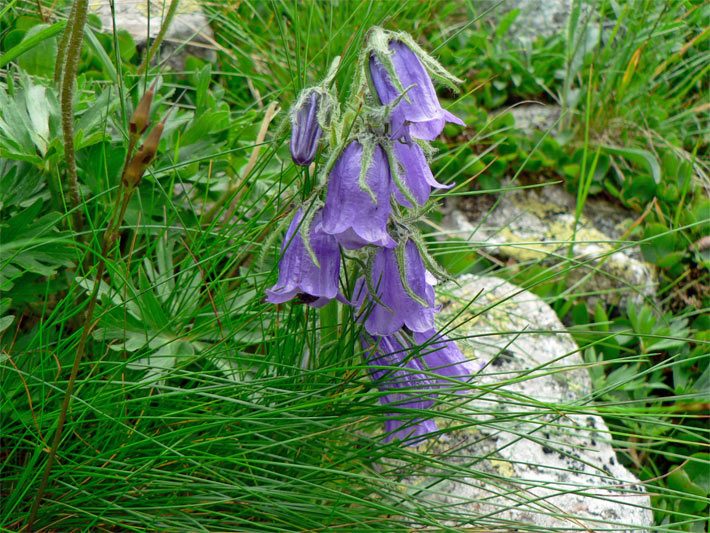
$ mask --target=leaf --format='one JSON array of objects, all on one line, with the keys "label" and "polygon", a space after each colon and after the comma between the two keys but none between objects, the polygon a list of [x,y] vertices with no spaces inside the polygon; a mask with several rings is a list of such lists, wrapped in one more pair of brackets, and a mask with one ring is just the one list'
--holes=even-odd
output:
[{"label": "leaf", "polygon": [[497,28],[496,27],[495,33],[496,37],[500,38],[504,36],[508,31],[520,13],[520,9],[516,8],[509,11],[506,15],[501,18]]},{"label": "leaf", "polygon": [[702,489],[706,495],[710,494],[710,454],[701,452],[690,456],[689,461],[684,468],[689,478],[694,484]]},{"label": "leaf", "polygon": [[48,27],[46,27],[36,33],[29,38],[25,38],[21,43],[7,51],[6,53],[0,56],[0,68],[6,66],[9,62],[14,60],[22,54],[32,49],[44,41],[53,37],[62,31],[65,26],[65,21],[59,21]]},{"label": "leaf", "polygon": [[[34,47],[21,54],[17,59],[17,63],[23,70],[32,75],[47,78],[52,78],[54,71],[54,67],[57,55],[57,41],[56,37],[52,36],[45,39],[41,46]],[[49,26],[45,24],[38,24],[30,29],[24,37],[23,42],[31,39]]]},{"label": "leaf", "polygon": [[652,176],[656,183],[660,183],[661,181],[662,174],[660,165],[657,159],[649,152],[643,149],[631,148],[625,148],[609,146],[602,146],[602,148],[607,154],[620,156],[646,169]]},{"label": "leaf", "polygon": [[49,125],[50,107],[46,94],[46,87],[35,85],[28,88],[26,94],[26,104],[31,126],[29,132],[32,139],[39,152],[44,156],[47,152],[48,145],[50,140],[50,129]]},{"label": "leaf", "polygon": [[[668,483],[668,487],[676,491],[695,496],[704,497],[706,493],[703,488],[693,482],[685,469],[676,469],[668,475],[667,481]],[[702,510],[706,505],[704,501],[685,500],[689,503],[693,510],[698,511]]]},{"label": "leaf", "polygon": [[73,241],[68,233],[57,231],[56,226],[61,218],[61,214],[50,212],[36,219],[44,204],[40,199],[29,207],[12,217],[2,229],[2,240],[0,240],[0,286],[5,289],[12,287],[13,280],[28,272],[45,276],[51,276],[62,266],[70,266],[74,258]]},{"label": "leaf", "polygon": [[118,84],[118,77],[117,72],[111,60],[103,47],[97,38],[93,29],[87,24],[85,28],[85,34],[89,46],[98,58],[105,72],[114,84]]},{"label": "leaf", "polygon": [[8,315],[6,316],[0,317],[0,334],[4,332],[7,328],[8,329],[13,322],[15,317],[14,315]]},{"label": "leaf", "polygon": [[667,263],[671,258],[674,260],[678,258],[676,254],[678,234],[670,232],[663,224],[653,223],[646,226],[644,233],[644,239],[640,244],[642,254],[647,261],[656,264]]}]

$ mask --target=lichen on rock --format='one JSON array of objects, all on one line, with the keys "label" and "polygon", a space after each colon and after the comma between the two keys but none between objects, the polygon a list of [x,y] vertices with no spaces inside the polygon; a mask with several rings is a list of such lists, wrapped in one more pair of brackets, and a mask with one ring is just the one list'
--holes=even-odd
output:
[{"label": "lichen on rock", "polygon": [[[402,472],[401,483],[408,493],[437,505],[445,505],[451,517],[447,524],[454,528],[526,524],[548,531],[584,530],[645,531],[652,523],[650,500],[641,483],[620,463],[612,446],[608,428],[593,406],[591,381],[575,343],[550,307],[531,293],[495,277],[464,276],[457,286],[444,286],[439,291],[442,325],[456,317],[460,324],[455,333],[462,351],[476,360],[482,370],[472,379],[472,392],[454,408],[448,405],[449,413],[436,420],[439,426],[450,430],[420,445],[418,450],[438,458],[440,463],[432,463],[416,473]],[[397,465],[389,463],[391,472],[397,472]]]},{"label": "lichen on rock", "polygon": [[[521,263],[542,262],[546,265],[559,265],[561,270],[566,268],[567,286],[572,293],[584,293],[590,306],[600,299],[610,304],[625,306],[630,303],[637,305],[655,297],[657,284],[655,268],[643,260],[637,245],[624,235],[632,222],[630,213],[603,200],[589,199],[575,229],[575,199],[561,187],[553,186],[510,190],[500,195],[496,205],[488,212],[471,205],[476,197],[450,202],[444,224],[451,234],[470,241],[487,253]],[[514,188],[510,182],[504,186]]]}]

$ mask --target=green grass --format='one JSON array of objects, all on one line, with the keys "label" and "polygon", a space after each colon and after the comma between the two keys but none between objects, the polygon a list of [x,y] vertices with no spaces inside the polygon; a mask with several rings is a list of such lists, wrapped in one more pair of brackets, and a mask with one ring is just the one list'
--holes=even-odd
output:
[{"label": "green grass", "polygon": [[[548,300],[574,336],[595,386],[593,395],[575,404],[543,405],[531,398],[512,396],[501,388],[532,376],[502,376],[498,388],[475,386],[466,397],[453,384],[437,403],[443,431],[497,427],[497,418],[527,421],[553,414],[601,414],[621,461],[648,484],[658,531],[702,531],[707,524],[708,396],[707,252],[691,246],[708,233],[707,128],[707,7],[694,2],[656,2],[594,3],[590,11],[610,22],[585,56],[573,61],[584,32],[593,32],[593,19],[524,53],[476,2],[250,2],[205,5],[220,44],[215,66],[191,57],[180,74],[152,66],[142,77],[130,36],[94,33],[84,46],[76,84],[74,126],[81,204],[73,206],[66,187],[59,100],[52,81],[59,25],[41,29],[35,2],[13,0],[0,7],[0,309],[0,527],[21,531],[38,491],[100,262],[106,271],[63,434],[35,524],[36,530],[290,531],[294,530],[407,531],[415,524],[450,531],[451,508],[432,502],[441,485],[407,491],[401,480],[424,475],[434,466],[443,480],[481,480],[505,492],[505,482],[480,468],[481,456],[456,463],[456,447],[442,453],[381,443],[381,431],[388,412],[369,378],[352,318],[345,308],[327,317],[305,306],[264,304],[264,289],[274,283],[283,221],[302,200],[300,192],[312,176],[290,164],[283,121],[297,92],[323,78],[335,54],[343,56],[336,82],[347,88],[365,32],[374,24],[409,32],[466,83],[451,105],[473,127],[462,136],[449,129],[434,162],[440,180],[459,183],[450,195],[498,193],[558,180],[579,198],[578,217],[588,196],[602,193],[635,211],[640,223],[619,248],[641,239],[643,256],[660,267],[660,300],[627,310],[601,304],[589,310],[584,292],[568,285],[569,274],[591,266],[565,253],[552,265],[524,261],[502,266],[481,249],[458,238],[435,242],[438,213],[430,215],[431,253],[452,271],[492,274],[510,279]],[[129,203],[121,225],[120,241],[102,256],[102,241],[113,212],[128,142],[128,118],[148,84],[160,73],[153,122],[169,115],[159,154]],[[530,98],[562,103],[561,130],[526,137],[499,108]],[[484,413],[463,404],[478,395],[519,403],[521,411]],[[471,508],[457,511],[477,529],[514,527],[500,516],[480,516]],[[71,231],[76,211],[83,213],[83,232]],[[510,494],[507,508],[531,495]],[[265,120],[271,102],[280,106],[272,120]],[[548,420],[550,430],[567,423]],[[45,16],[54,3],[42,2]]]}]

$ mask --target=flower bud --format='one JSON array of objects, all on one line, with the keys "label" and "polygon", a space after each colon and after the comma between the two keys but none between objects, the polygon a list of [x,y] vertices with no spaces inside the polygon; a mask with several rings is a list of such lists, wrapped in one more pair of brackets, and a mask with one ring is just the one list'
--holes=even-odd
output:
[{"label": "flower bud", "polygon": [[321,96],[317,91],[312,91],[301,98],[300,97],[291,115],[292,127],[292,134],[290,144],[290,149],[293,161],[298,165],[307,166],[314,160],[320,138],[322,134],[322,130],[318,121],[319,106],[321,102]]},{"label": "flower bud", "polygon": [[137,186],[149,164],[153,161],[157,152],[160,139],[162,135],[164,127],[164,121],[157,124],[148,135],[144,143],[138,150],[128,164],[124,173],[122,181],[126,187],[133,187]]},{"label": "flower bud", "polygon": [[150,122],[150,110],[154,93],[154,84],[146,91],[140,100],[131,117],[129,123],[129,130],[131,135],[141,135],[147,128]]}]

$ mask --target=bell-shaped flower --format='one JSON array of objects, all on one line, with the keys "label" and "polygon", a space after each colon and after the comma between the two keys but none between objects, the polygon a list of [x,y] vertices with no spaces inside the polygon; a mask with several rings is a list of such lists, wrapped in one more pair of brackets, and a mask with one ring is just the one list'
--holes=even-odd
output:
[{"label": "bell-shaped flower", "polygon": [[303,303],[316,307],[321,307],[338,296],[338,286],[340,266],[340,251],[336,238],[322,231],[322,211],[316,212],[310,224],[310,247],[318,262],[316,265],[302,238],[300,227],[303,221],[303,214],[300,208],[291,223],[284,240],[279,267],[278,283],[266,291],[268,302],[278,304],[288,301],[296,297]]},{"label": "bell-shaped flower", "polygon": [[404,410],[424,410],[432,407],[436,388],[432,379],[424,373],[419,360],[412,356],[406,344],[395,336],[377,337],[370,339],[362,339],[364,347],[368,352],[367,361],[370,368],[370,376],[379,390],[385,394],[379,398],[381,403],[400,412],[391,412],[385,422],[385,443],[395,439],[400,440],[410,445],[419,443],[423,437],[437,430],[434,420],[414,416]]},{"label": "bell-shaped flower", "polygon": [[397,40],[389,41],[390,60],[394,73],[397,77],[399,85],[391,80],[389,72],[373,52],[369,60],[370,77],[382,105],[390,104],[403,93],[397,87],[405,89],[411,86],[403,99],[396,105],[391,114],[391,131],[394,138],[406,137],[409,133],[413,137],[425,140],[433,140],[442,132],[446,122],[452,122],[461,125],[465,125],[461,119],[442,108],[431,79],[420,59],[405,43]]},{"label": "bell-shaped flower", "polygon": [[[404,271],[400,272],[395,249],[379,249],[372,264],[370,280],[362,278],[356,282],[354,304],[361,305],[364,301],[366,305],[363,311],[365,329],[370,335],[389,336],[405,326],[411,331],[422,333],[434,329],[434,316],[436,311],[434,290],[429,281],[430,277],[427,272],[416,245],[411,241],[407,241],[404,249],[402,265]],[[376,291],[375,297],[370,293],[370,289]],[[406,283],[406,287],[402,284],[403,278]]]},{"label": "bell-shaped flower", "polygon": [[[449,188],[453,185],[444,185],[435,180],[422,149],[416,142],[407,143],[394,140],[392,144],[395,158],[398,165],[398,180],[418,205],[424,205],[429,198],[432,188]],[[394,185],[394,197],[400,205],[409,208],[413,207],[411,203],[399,188],[401,187]]]},{"label": "bell-shaped flower", "polygon": [[391,210],[390,198],[391,192],[391,178],[389,165],[384,151],[380,145],[375,145],[371,154],[367,154],[359,141],[353,141],[344,150],[335,163],[329,177],[328,188],[323,214],[323,231],[335,236],[340,244],[347,249],[357,249],[369,245],[393,248],[396,244],[387,231],[387,225]]},{"label": "bell-shaped flower", "polygon": [[[433,329],[429,331],[412,333],[414,341],[420,348],[420,353],[426,369],[436,374],[449,378],[453,378],[466,381],[478,371],[477,367],[462,353],[455,342]],[[441,381],[442,385],[446,385],[447,381]]]},{"label": "bell-shaped flower", "polygon": [[305,166],[309,165],[315,158],[316,153],[319,141],[322,135],[322,130],[318,120],[319,105],[321,98],[317,91],[312,90],[300,97],[291,113],[292,133],[290,143],[290,150],[293,161],[298,165]]}]

